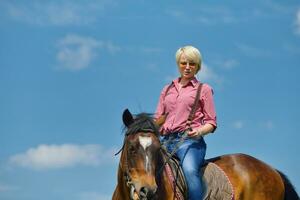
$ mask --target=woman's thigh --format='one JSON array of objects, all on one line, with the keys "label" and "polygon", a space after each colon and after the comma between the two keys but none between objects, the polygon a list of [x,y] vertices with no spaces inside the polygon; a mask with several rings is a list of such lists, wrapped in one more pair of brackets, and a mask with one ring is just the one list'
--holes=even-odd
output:
[{"label": "woman's thigh", "polygon": [[204,162],[204,158],[206,153],[206,145],[202,138],[201,140],[188,139],[180,146],[176,153],[179,158],[181,162],[182,167],[189,171],[194,171],[194,170],[198,172],[200,169],[200,168]]}]

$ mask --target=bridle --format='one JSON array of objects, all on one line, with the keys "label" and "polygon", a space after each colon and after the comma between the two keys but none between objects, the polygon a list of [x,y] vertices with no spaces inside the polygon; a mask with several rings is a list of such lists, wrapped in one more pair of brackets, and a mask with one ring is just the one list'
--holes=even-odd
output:
[{"label": "bridle", "polygon": [[[132,181],[129,171],[128,164],[127,154],[126,156],[125,165],[125,171],[122,170],[124,174],[123,177],[124,175],[126,185],[129,189],[130,193],[130,200],[134,200],[134,195],[135,191],[137,193],[135,185]],[[138,195],[139,197],[139,194]]]},{"label": "bridle", "polygon": [[[134,196],[135,192],[138,196],[138,199],[147,200],[147,196],[141,191],[140,190],[140,194],[137,192],[135,184],[133,182],[129,172],[128,157],[128,150],[124,151],[125,144],[128,138],[129,134],[125,134],[125,136],[122,148],[114,155],[118,155],[122,150],[125,155],[124,165],[123,167],[120,161],[119,166],[122,172],[123,172],[123,176],[125,180],[126,185],[129,189],[130,193],[130,200],[134,200]],[[141,129],[137,132],[150,132],[151,134],[155,134],[155,132],[153,129],[149,129],[145,128],[146,129]]]},{"label": "bridle", "polygon": [[[134,200],[134,193],[136,192],[136,188],[134,182],[133,184],[132,179],[129,172],[128,161],[128,153],[127,151],[123,153],[127,154],[125,155],[125,159],[124,168],[121,163],[120,161],[119,166],[123,174],[123,176],[125,180],[126,185],[129,189],[130,193],[130,200]],[[124,151],[125,144],[128,137],[128,136],[126,133],[122,147],[115,155],[115,156],[119,154],[120,152]]]}]

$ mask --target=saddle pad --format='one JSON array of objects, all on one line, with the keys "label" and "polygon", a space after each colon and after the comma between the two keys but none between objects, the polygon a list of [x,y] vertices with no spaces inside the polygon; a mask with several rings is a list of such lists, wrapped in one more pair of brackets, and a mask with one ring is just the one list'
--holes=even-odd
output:
[{"label": "saddle pad", "polygon": [[173,191],[175,195],[175,199],[178,200],[184,200],[185,198],[187,189],[184,175],[179,163],[178,159],[170,154],[166,149],[162,148],[161,150],[163,155],[164,161],[165,162],[164,170],[167,175],[168,179],[172,186]]},{"label": "saddle pad", "polygon": [[176,178],[174,174],[174,169],[172,169],[168,163],[167,163],[164,170],[165,170],[166,173],[168,177],[170,183],[171,183],[174,194],[175,195],[174,200],[182,200],[186,199],[184,197],[185,194],[181,191],[180,185],[176,184]]},{"label": "saddle pad", "polygon": [[214,200],[218,199],[223,200],[234,200],[234,192],[233,187],[229,179],[225,173],[220,167],[215,164],[210,162],[206,166],[202,167],[202,168],[201,172],[203,173],[202,180],[203,178],[204,188],[204,200]]}]

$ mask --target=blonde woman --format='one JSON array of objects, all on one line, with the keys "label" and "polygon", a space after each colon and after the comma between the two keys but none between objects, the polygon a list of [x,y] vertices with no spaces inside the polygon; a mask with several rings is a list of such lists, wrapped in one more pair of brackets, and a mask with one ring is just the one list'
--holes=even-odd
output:
[{"label": "blonde woman", "polygon": [[176,53],[176,61],[180,75],[177,79],[173,80],[171,84],[165,86],[161,93],[156,111],[155,118],[165,115],[166,119],[160,130],[162,135],[162,142],[166,144],[167,149],[171,152],[175,151],[181,163],[188,187],[188,195],[190,200],[197,200],[202,199],[202,184],[200,174],[200,169],[204,162],[204,158],[206,153],[206,144],[203,138],[203,136],[213,132],[217,128],[216,115],[213,98],[213,89],[207,84],[201,83],[195,76],[201,69],[201,65],[202,59],[200,51],[196,48],[192,46],[184,46],[186,47],[179,48]]}]

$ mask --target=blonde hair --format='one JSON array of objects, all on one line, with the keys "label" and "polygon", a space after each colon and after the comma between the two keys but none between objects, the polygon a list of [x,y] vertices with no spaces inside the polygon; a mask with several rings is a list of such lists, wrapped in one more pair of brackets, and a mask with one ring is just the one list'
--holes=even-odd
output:
[{"label": "blonde hair", "polygon": [[202,57],[200,51],[196,48],[192,46],[186,46],[179,48],[176,53],[175,58],[176,56],[176,62],[178,66],[179,64],[180,58],[182,54],[184,54],[188,62],[192,62],[196,63],[198,67],[197,72],[201,69],[202,59]]}]

